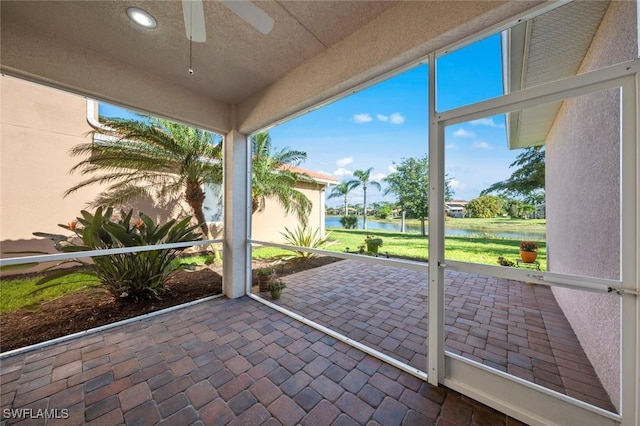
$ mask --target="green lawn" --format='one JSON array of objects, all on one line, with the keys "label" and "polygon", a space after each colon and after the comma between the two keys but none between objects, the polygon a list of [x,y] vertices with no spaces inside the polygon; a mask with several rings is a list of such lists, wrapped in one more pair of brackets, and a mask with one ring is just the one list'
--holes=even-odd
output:
[{"label": "green lawn", "polygon": [[[427,260],[428,246],[428,239],[416,233],[404,233],[386,231],[333,229],[328,230],[336,243],[326,248],[330,251],[345,252],[347,248],[351,251],[357,251],[367,235],[374,235],[383,239],[383,245],[380,249],[381,254],[387,253],[391,256],[409,257],[423,260]],[[445,257],[449,259],[482,264],[497,265],[497,258],[501,256],[513,261],[519,258],[519,246],[520,240],[490,237],[484,235],[445,238]],[[292,253],[286,250],[268,247],[254,249],[252,257],[263,259]],[[540,246],[538,257],[542,270],[546,269],[546,245],[544,241],[536,241]]]},{"label": "green lawn", "polygon": [[[15,311],[21,308],[33,309],[37,309],[40,303],[58,298],[68,294],[89,289],[100,284],[98,279],[84,272],[77,272],[51,281],[41,286],[35,285],[41,276],[23,279],[22,278],[12,279],[3,279],[0,284],[0,313]],[[187,257],[174,261],[187,264],[205,264],[210,263],[214,260],[211,255],[200,255]],[[35,291],[43,287],[47,287],[41,291]]]},{"label": "green lawn", "polygon": [[[35,293],[37,277],[26,279],[3,280],[0,286],[0,313],[14,311],[20,308],[36,306],[43,301],[51,300],[72,292],[85,290],[99,284],[97,280],[85,273],[80,272],[58,279],[61,284]],[[336,243],[326,248],[336,252],[357,251],[367,235],[374,235],[383,239],[383,245],[380,249],[380,253],[392,256],[407,257],[423,260],[427,260],[428,240],[416,233],[404,233],[386,231],[362,230],[330,229],[331,238]],[[485,235],[445,238],[445,255],[447,259],[493,265],[497,265],[497,258],[501,256],[513,261],[519,258],[519,240],[498,238],[491,238]],[[283,255],[292,255],[292,251],[269,247],[261,247],[253,250],[253,259],[268,259]],[[210,256],[195,256],[181,259],[180,263],[207,263],[212,260]],[[546,246],[544,241],[536,241],[540,246],[538,257],[542,269],[546,270]],[[493,221],[500,227],[507,220],[499,219],[495,220],[477,220],[486,225]],[[465,221],[472,221],[475,219],[458,219]]]},{"label": "green lawn", "polygon": [[[78,272],[67,276],[59,278],[43,285],[48,287],[46,289],[33,293],[41,287],[35,284],[41,277],[35,277],[24,279],[3,279],[0,285],[0,313],[14,311],[20,308],[37,308],[41,302],[49,301],[67,294],[88,289],[99,284],[99,281],[94,277],[86,273]],[[50,284],[58,284],[50,288]]]}]

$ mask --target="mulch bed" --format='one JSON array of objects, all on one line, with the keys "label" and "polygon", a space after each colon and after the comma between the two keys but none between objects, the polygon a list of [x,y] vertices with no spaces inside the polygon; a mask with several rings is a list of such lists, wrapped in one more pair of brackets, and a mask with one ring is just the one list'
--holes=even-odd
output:
[{"label": "mulch bed", "polygon": [[[168,281],[166,290],[159,299],[136,301],[117,300],[105,292],[97,291],[98,287],[90,290],[72,294],[44,303],[36,313],[23,310],[3,314],[0,318],[0,352],[4,352],[130,318],[221,293],[222,289],[222,266],[212,266],[198,271],[178,271]],[[277,274],[283,276],[332,263],[342,259],[324,256],[310,259],[294,259],[280,263],[276,267]],[[271,260],[253,262],[253,270],[272,264]],[[254,271],[253,285],[257,285],[257,279]]]}]

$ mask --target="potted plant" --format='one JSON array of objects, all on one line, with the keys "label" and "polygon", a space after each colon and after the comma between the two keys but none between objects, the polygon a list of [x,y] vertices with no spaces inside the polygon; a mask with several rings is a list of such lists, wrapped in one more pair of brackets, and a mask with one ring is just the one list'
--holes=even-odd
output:
[{"label": "potted plant", "polygon": [[383,243],[382,239],[371,235],[367,235],[365,239],[365,243],[367,248],[367,252],[370,253],[377,254],[378,252],[379,247],[381,247]]},{"label": "potted plant", "polygon": [[537,250],[539,247],[535,242],[531,241],[521,241],[520,246],[520,256],[524,263],[532,263],[536,261],[537,255]]},{"label": "potted plant", "polygon": [[500,264],[502,266],[510,267],[514,267],[516,263],[501,256],[499,258],[498,256],[497,263]]},{"label": "potted plant", "polygon": [[266,267],[258,270],[257,273],[259,289],[260,292],[264,292],[269,291],[268,284],[271,280],[275,278],[275,272],[274,268],[270,267]]},{"label": "potted plant", "polygon": [[273,279],[268,282],[268,289],[271,295],[271,298],[275,300],[276,299],[280,298],[281,295],[284,288],[286,288],[286,285],[282,280],[278,279]]}]

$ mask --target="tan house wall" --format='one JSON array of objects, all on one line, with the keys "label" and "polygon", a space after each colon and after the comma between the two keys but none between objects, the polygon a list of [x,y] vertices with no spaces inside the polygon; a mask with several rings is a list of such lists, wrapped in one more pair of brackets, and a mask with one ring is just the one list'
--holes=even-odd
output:
[{"label": "tan house wall", "polygon": [[[78,174],[70,174],[69,170],[81,159],[69,156],[70,149],[77,144],[90,142],[92,128],[87,119],[87,100],[80,96],[3,75],[0,79],[1,108],[0,113],[0,257],[13,257],[18,255],[6,252],[35,250],[53,253],[54,249],[50,241],[34,237],[32,232],[66,233],[57,224],[71,222],[103,188],[96,185],[81,190],[63,199],[64,191],[84,178]],[[271,240],[278,239],[280,230],[284,225],[296,227],[298,221],[293,215],[286,217],[280,207],[269,202],[265,211],[254,215],[255,225],[254,238]],[[158,221],[165,221],[173,217],[192,215],[188,205],[180,200],[159,200],[145,199],[125,207],[141,211]],[[313,210],[309,221],[315,226],[324,226],[324,186],[309,184],[301,184],[302,192],[313,201]],[[211,224],[215,239],[222,236],[221,223]]]},{"label": "tan house wall", "polygon": [[[292,231],[302,223],[300,221],[295,214],[286,214],[282,206],[275,202],[269,202],[263,211],[252,214],[252,238],[256,240],[282,243],[286,243],[281,234],[286,226]],[[312,204],[312,210],[309,216],[309,226],[315,229],[320,228],[320,232],[324,235],[325,201],[325,192],[324,187],[310,183],[302,183],[298,186],[298,190],[308,197]]]},{"label": "tan house wall", "polygon": [[[620,99],[618,90],[609,90],[565,101],[547,138],[546,145],[546,177],[547,239],[549,271],[604,278],[618,279],[620,275],[620,190],[619,172],[620,164]],[[615,406],[620,408],[620,297],[560,288],[552,288],[556,297]],[[637,39],[629,39],[629,34],[636,34],[636,2],[612,2],[580,69],[580,73],[637,58]]]}]

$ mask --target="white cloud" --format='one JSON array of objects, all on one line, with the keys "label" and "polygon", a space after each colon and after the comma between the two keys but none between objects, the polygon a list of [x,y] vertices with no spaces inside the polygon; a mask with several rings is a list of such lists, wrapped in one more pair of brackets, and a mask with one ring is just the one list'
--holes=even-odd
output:
[{"label": "white cloud", "polygon": [[494,121],[493,118],[481,118],[483,119],[479,119],[471,121],[470,124],[475,125],[481,125],[490,127],[495,128],[504,128],[504,124],[499,124]]},{"label": "white cloud", "polygon": [[456,149],[458,148],[456,144],[450,143],[446,145],[446,148],[449,149]]},{"label": "white cloud", "polygon": [[370,176],[370,180],[379,182],[386,177],[386,174],[382,173],[375,173]]},{"label": "white cloud", "polygon": [[393,113],[389,118],[391,123],[394,124],[403,124],[405,121],[405,117],[403,116],[399,113]]},{"label": "white cloud", "polygon": [[455,131],[454,130],[453,136],[458,137],[474,137],[476,136],[474,132],[469,131],[462,128],[460,128]]},{"label": "white cloud", "polygon": [[405,121],[405,117],[399,113],[394,113],[389,116],[381,114],[376,114],[376,117],[379,121],[392,124],[403,124]]},{"label": "white cloud", "polygon": [[388,170],[392,173],[395,173],[397,170],[396,166],[392,164],[388,166]]},{"label": "white cloud", "polygon": [[449,182],[449,185],[451,189],[456,190],[464,190],[466,189],[466,185],[455,179],[451,179]]},{"label": "white cloud", "polygon": [[336,165],[341,168],[349,164],[353,163],[353,157],[346,157],[336,161]]},{"label": "white cloud", "polygon": [[373,121],[373,119],[369,114],[365,113],[359,113],[361,114],[356,114],[352,117],[355,122],[360,124],[369,122]]},{"label": "white cloud", "polygon": [[477,141],[472,144],[473,148],[477,149],[488,150],[492,150],[494,149],[491,145],[486,142],[482,141]]},{"label": "white cloud", "polygon": [[353,174],[354,173],[350,170],[343,168],[339,168],[333,172],[333,175],[338,176],[352,176]]}]

